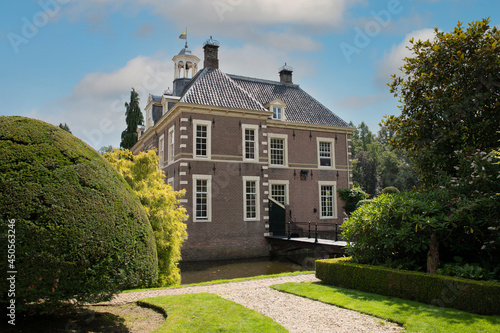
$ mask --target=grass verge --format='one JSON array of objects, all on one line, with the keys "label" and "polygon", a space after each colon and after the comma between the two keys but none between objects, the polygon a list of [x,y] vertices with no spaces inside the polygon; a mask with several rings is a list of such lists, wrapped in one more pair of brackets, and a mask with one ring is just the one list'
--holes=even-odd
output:
[{"label": "grass verge", "polygon": [[233,302],[224,299],[216,295],[207,293],[155,297],[141,300],[140,304],[159,309],[168,315],[164,324],[154,332],[158,333],[163,332],[287,332],[287,330],[271,319],[254,311]]},{"label": "grass verge", "polygon": [[481,316],[454,309],[438,307],[417,302],[395,298],[343,288],[312,283],[286,283],[279,285],[275,285],[271,288],[289,293],[371,315],[383,319],[401,324],[409,332],[469,332],[500,332],[500,316]]},{"label": "grass verge", "polygon": [[315,271],[296,271],[294,272],[288,272],[276,274],[266,275],[262,275],[250,277],[230,279],[226,279],[214,280],[205,282],[197,283],[182,285],[177,285],[166,287],[136,289],[125,290],[121,292],[123,293],[135,292],[142,291],[157,290],[171,288],[177,288],[197,286],[207,285],[218,284],[233,282],[253,280],[286,276],[291,276],[298,275],[315,273]]}]

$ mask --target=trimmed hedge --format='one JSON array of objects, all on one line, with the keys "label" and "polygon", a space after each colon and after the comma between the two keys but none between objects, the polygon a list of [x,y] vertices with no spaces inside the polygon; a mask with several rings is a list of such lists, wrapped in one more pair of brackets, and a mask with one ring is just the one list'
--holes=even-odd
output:
[{"label": "trimmed hedge", "polygon": [[468,312],[485,315],[500,315],[500,283],[485,281],[478,281],[438,275],[430,275],[425,273],[393,269],[384,267],[353,263],[349,262],[350,258],[340,258],[338,259],[328,259],[316,261],[316,277],[326,284],[388,296],[411,300],[433,305],[458,309]]},{"label": "trimmed hedge", "polygon": [[8,220],[15,220],[15,258],[12,262],[16,271],[15,294],[17,309],[21,311],[24,305],[44,299],[43,306],[50,311],[65,301],[75,299],[81,302],[94,302],[108,299],[119,290],[153,285],[157,281],[158,268],[156,248],[153,232],[143,207],[128,185],[112,165],[93,149],[80,140],[63,130],[40,121],[22,117],[0,117],[0,247],[3,255],[0,266],[2,273],[0,288],[3,302],[9,299],[6,293],[9,289],[4,275],[8,271],[6,254],[7,248]]}]

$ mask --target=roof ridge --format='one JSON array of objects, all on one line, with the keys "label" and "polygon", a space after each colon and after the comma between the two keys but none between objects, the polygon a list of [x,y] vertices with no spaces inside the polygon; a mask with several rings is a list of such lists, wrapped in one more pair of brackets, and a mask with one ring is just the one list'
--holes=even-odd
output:
[{"label": "roof ridge", "polygon": [[226,74],[231,78],[240,79],[250,81],[265,83],[270,84],[278,85],[282,85],[290,87],[295,87],[299,88],[299,84],[288,83],[284,83],[279,81],[270,80],[266,79],[256,78],[244,76],[233,74]]},{"label": "roof ridge", "polygon": [[235,87],[240,90],[244,93],[252,100],[259,105],[262,109],[263,110],[268,111],[262,104],[262,103],[257,100],[254,96],[244,89],[239,85],[227,74],[219,70],[224,76],[226,76]]}]

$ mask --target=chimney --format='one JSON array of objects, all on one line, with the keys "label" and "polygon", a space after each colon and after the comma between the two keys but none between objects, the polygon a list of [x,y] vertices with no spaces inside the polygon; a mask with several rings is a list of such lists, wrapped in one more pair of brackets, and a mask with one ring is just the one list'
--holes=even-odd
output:
[{"label": "chimney", "polygon": [[286,64],[279,69],[280,78],[280,82],[283,83],[293,84],[292,79],[293,68],[285,63]]},{"label": "chimney", "polygon": [[219,41],[211,39],[213,38],[210,35],[210,39],[205,42],[203,47],[204,49],[204,68],[210,67],[215,68],[219,68],[218,54],[219,42]]}]

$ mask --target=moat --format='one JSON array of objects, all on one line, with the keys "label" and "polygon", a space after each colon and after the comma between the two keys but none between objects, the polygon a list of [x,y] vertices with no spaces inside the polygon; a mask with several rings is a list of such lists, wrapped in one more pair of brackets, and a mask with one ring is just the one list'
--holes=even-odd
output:
[{"label": "moat", "polygon": [[290,261],[285,259],[279,260],[271,260],[268,258],[256,258],[252,259],[231,260],[217,261],[191,262],[180,262],[182,280],[182,284],[189,284],[224,279],[242,278],[263,275],[276,274],[286,272],[291,272],[305,270],[314,270],[314,261],[309,262],[299,265]]}]

